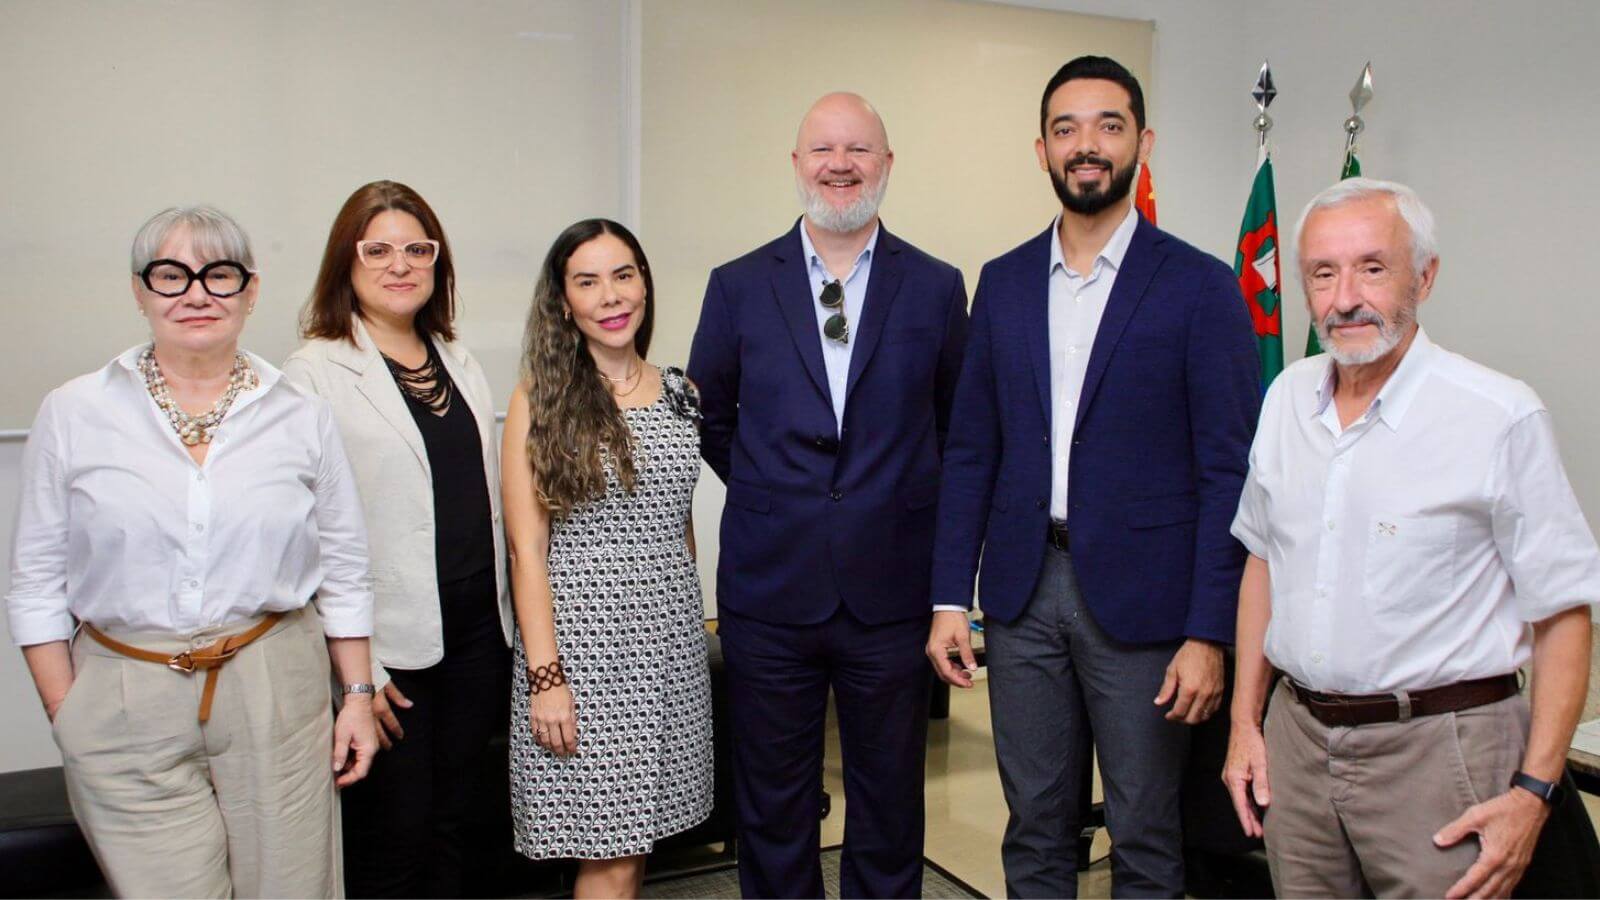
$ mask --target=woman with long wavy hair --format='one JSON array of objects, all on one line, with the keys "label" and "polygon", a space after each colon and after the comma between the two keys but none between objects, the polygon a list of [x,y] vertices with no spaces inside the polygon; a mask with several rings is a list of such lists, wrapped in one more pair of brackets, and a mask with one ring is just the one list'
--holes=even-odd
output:
[{"label": "woman with long wavy hair", "polygon": [[657,839],[692,827],[710,815],[713,797],[710,691],[700,588],[694,558],[690,505],[699,470],[698,395],[680,369],[647,364],[655,301],[649,266],[638,241],[626,228],[610,220],[590,219],[573,224],[557,237],[542,266],[526,328],[522,379],[509,406],[502,447],[502,488],[517,628],[511,735],[511,783],[516,850],[531,858],[578,858],[577,898],[638,896],[646,856]]}]

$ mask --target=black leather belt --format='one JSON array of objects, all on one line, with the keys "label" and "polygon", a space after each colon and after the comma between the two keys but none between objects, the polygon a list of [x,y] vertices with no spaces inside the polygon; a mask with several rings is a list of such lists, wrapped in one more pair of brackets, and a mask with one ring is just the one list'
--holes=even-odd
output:
[{"label": "black leather belt", "polygon": [[1047,526],[1047,543],[1064,552],[1069,550],[1068,530],[1065,524],[1050,520]]},{"label": "black leather belt", "polygon": [[1514,695],[1519,691],[1517,674],[1511,674],[1463,681],[1448,685],[1412,692],[1401,691],[1382,694],[1343,694],[1314,691],[1285,676],[1284,680],[1294,698],[1308,709],[1317,720],[1328,727],[1345,727],[1392,722],[1404,722],[1416,717],[1459,711],[1493,703]]}]

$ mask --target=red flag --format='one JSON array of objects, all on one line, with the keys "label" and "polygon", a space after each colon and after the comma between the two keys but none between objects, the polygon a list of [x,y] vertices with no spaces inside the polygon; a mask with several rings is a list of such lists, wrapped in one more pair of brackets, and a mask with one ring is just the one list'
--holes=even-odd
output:
[{"label": "red flag", "polygon": [[1149,164],[1141,165],[1135,192],[1135,206],[1144,217],[1153,225],[1157,224],[1156,199]]}]

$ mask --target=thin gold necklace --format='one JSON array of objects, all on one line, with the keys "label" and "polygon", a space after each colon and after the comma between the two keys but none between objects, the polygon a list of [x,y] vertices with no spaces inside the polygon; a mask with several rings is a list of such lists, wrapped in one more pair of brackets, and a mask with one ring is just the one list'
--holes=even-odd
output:
[{"label": "thin gold necklace", "polygon": [[620,378],[613,378],[597,370],[602,378],[613,385],[625,384],[633,380],[633,386],[623,390],[617,390],[614,386],[613,395],[619,398],[628,396],[636,390],[642,382],[643,364],[641,359],[633,372]]}]

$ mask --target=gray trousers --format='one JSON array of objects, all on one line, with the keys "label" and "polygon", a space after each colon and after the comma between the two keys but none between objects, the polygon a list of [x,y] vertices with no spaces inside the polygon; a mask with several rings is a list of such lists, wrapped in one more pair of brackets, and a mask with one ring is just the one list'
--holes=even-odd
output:
[{"label": "gray trousers", "polygon": [[1090,772],[1086,722],[1098,746],[1107,825],[1111,836],[1114,897],[1183,896],[1183,875],[1180,787],[1189,747],[1188,727],[1163,719],[1164,710],[1153,703],[1178,644],[1134,645],[1118,642],[1103,632],[1084,605],[1069,554],[1048,547],[1039,583],[1023,615],[1011,624],[988,623],[985,634],[992,723],[1002,785],[1010,813],[1001,851],[1009,897],[1075,897],[1077,892],[1076,840],[1081,827],[1080,795]]}]

